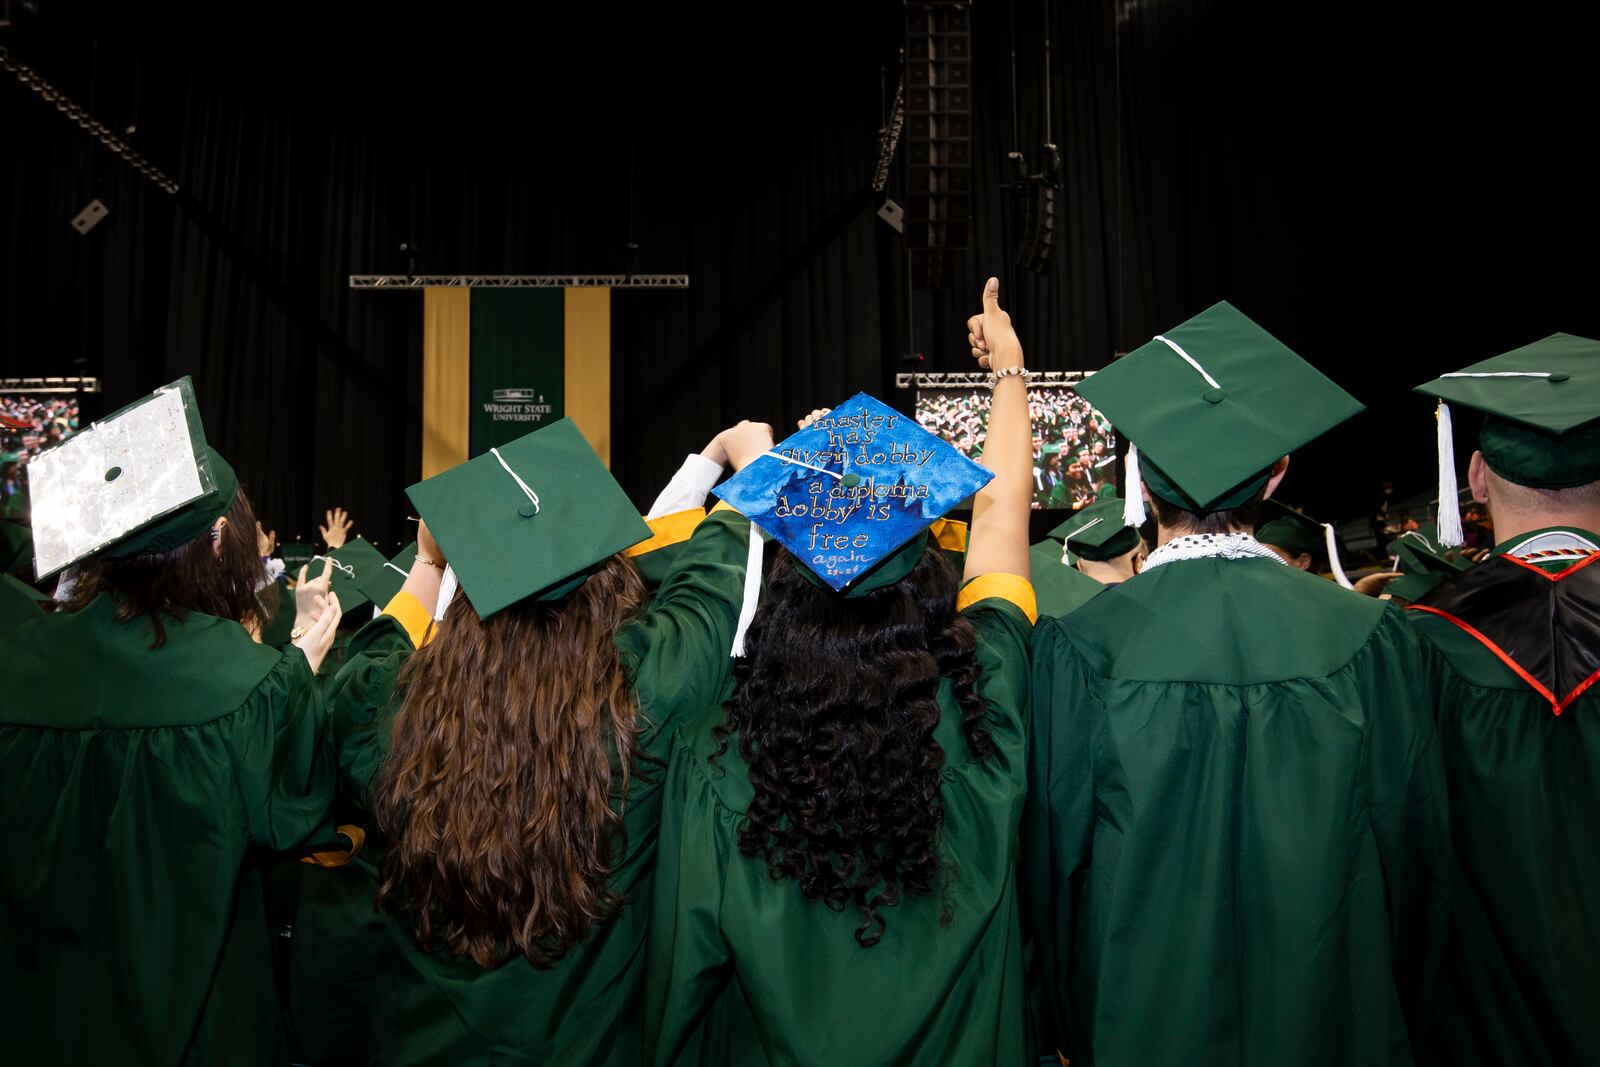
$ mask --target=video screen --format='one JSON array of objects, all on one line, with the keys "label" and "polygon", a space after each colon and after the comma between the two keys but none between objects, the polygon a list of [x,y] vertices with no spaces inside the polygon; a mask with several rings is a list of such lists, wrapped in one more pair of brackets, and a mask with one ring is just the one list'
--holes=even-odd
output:
[{"label": "video screen", "polygon": [[80,424],[80,398],[75,394],[19,393],[0,393],[0,454],[5,454],[20,466],[25,466],[29,459],[77,431]]},{"label": "video screen", "polygon": [[[1116,483],[1116,438],[1109,422],[1068,386],[1042,386],[1028,390],[1033,429],[1035,509],[1076,509],[1094,501],[1101,486]],[[974,459],[981,455],[985,444],[991,393],[985,388],[919,389],[915,409],[919,424]]]}]

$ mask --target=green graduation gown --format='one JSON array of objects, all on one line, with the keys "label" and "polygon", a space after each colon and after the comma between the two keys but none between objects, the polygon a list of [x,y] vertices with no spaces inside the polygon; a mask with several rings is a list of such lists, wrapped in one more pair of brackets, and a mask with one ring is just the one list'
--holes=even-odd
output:
[{"label": "green graduation gown", "polygon": [[1171,561],[1116,586],[1063,620],[1042,621],[1035,633],[1031,794],[1023,831],[1024,892],[1060,1047],[1076,1066],[1398,1064],[1412,1062],[1407,1028],[1425,1015],[1438,971],[1449,857],[1446,801],[1436,738],[1425,706],[1426,656],[1398,610],[1268,559]]},{"label": "green graduation gown", "polygon": [[336,765],[327,742],[322,698],[303,653],[258,646],[237,623],[199,614],[166,623],[167,644],[153,650],[145,622],[117,623],[111,597],[102,595],[77,613],[48,615],[11,631],[6,652],[12,693],[39,693],[38,699],[6,701],[0,712],[0,1020],[5,1061],[18,1064],[263,1064],[287,1062],[270,961],[271,950],[257,874],[246,859],[249,847],[293,849],[322,822],[336,782]]},{"label": "green graduation gown", "polygon": [[[997,754],[987,762],[972,760],[959,728],[960,712],[945,682],[938,695],[943,714],[935,736],[946,754],[943,895],[903,901],[885,912],[887,926],[880,944],[862,950],[852,936],[860,918],[850,909],[838,912],[804,898],[793,881],[773,882],[763,862],[740,855],[736,832],[754,795],[735,738],[715,766],[709,763],[724,710],[717,706],[679,730],[667,772],[645,991],[645,1064],[678,1064],[708,1013],[735,980],[747,1006],[734,1009],[735,1024],[718,1026],[715,1060],[778,1065],[1025,1064],[1031,1057],[1015,871],[1016,829],[1026,791],[1026,747],[1028,618],[1008,601],[991,598],[973,604],[964,612],[978,630],[978,655]],[[741,1041],[759,1042],[748,1049],[727,1047]]]},{"label": "green graduation gown", "polygon": [[[637,1014],[663,776],[659,769],[647,778],[633,775],[623,810],[627,852],[618,859],[611,886],[627,900],[618,913],[555,967],[540,971],[519,957],[494,970],[417,948],[403,922],[389,920],[389,945],[374,1008],[378,1061],[386,1065],[423,1064],[633,1064],[638,1062]],[[719,509],[706,518],[683,548],[645,613],[624,627],[615,637],[639,702],[641,754],[659,762],[681,717],[719,698],[727,686],[732,662],[728,655],[742,599],[749,523],[734,512]],[[401,626],[386,616],[367,625],[352,646],[350,664],[341,675],[332,703],[342,771],[353,789],[366,797],[386,754],[396,707],[392,697],[396,674],[412,648]]]},{"label": "green graduation gown", "polygon": [[1107,586],[1062,562],[1062,542],[1047,540],[1030,547],[1030,559],[1039,617],[1064,617],[1106,591]]},{"label": "green graduation gown", "polygon": [[[1481,643],[1445,618],[1412,610],[1406,617],[1448,664],[1439,687],[1438,723],[1450,791],[1456,865],[1445,969],[1436,1010],[1438,1062],[1452,1066],[1600,1064],[1600,685],[1590,687],[1560,713]],[[1574,530],[1594,542],[1600,534]]]},{"label": "green graduation gown", "polygon": [[8,574],[0,574],[0,632],[45,615],[42,604],[50,599],[26,583]]}]

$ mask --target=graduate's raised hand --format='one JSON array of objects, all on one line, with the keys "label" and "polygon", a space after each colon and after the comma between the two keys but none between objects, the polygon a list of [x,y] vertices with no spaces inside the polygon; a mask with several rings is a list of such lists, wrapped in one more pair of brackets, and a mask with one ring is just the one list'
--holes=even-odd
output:
[{"label": "graduate's raised hand", "polygon": [[341,506],[333,509],[325,511],[325,524],[319,527],[321,535],[329,550],[335,550],[345,545],[352,523],[347,512]]},{"label": "graduate's raised hand", "polygon": [[322,573],[314,579],[307,578],[308,566],[303,565],[300,569],[294,591],[297,628],[308,629],[316,621],[322,610],[321,604],[331,591],[331,561],[324,558]]},{"label": "graduate's raised hand", "polygon": [[728,457],[729,465],[737,472],[750,462],[773,447],[772,427],[768,424],[752,422],[745,420],[723,431],[718,438]]},{"label": "graduate's raised hand", "polygon": [[1368,596],[1382,599],[1388,597],[1385,588],[1389,583],[1403,576],[1403,572],[1380,572],[1365,576],[1357,580],[1352,587],[1355,592]]},{"label": "graduate's raised hand", "polygon": [[968,319],[968,339],[972,355],[984,369],[996,370],[1022,365],[1022,349],[1009,316],[999,305],[999,279],[992,276],[987,282],[982,294],[983,312]]},{"label": "graduate's raised hand", "polygon": [[812,425],[815,421],[831,412],[831,408],[819,408],[813,410],[798,421],[797,428],[803,430]]},{"label": "graduate's raised hand", "polygon": [[329,591],[325,597],[318,597],[319,616],[300,638],[293,642],[305,655],[313,673],[320,673],[320,668],[335,639],[338,624],[342,616],[342,610],[336,594]]},{"label": "graduate's raised hand", "polygon": [[258,554],[264,558],[270,557],[276,550],[277,543],[275,530],[266,532],[258,519],[255,523],[258,547]]},{"label": "graduate's raised hand", "polygon": [[425,521],[419,521],[417,537],[417,555],[422,557],[438,569],[442,569],[447,561],[440,547],[428,527]]},{"label": "graduate's raised hand", "polygon": [[417,536],[417,551],[401,591],[414,597],[422,606],[430,618],[435,613],[446,563],[443,552],[425,522],[419,521]]}]

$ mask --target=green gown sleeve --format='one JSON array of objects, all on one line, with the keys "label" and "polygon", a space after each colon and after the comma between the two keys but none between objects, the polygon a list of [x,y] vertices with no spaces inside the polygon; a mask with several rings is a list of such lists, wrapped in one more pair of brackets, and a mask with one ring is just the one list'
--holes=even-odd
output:
[{"label": "green gown sleeve", "polygon": [[383,763],[390,745],[390,728],[396,709],[390,705],[399,671],[414,650],[404,628],[392,616],[381,615],[358,630],[350,643],[348,660],[335,679],[329,697],[331,729],[344,788],[364,807],[369,806],[371,785]]},{"label": "green gown sleeve", "polygon": [[336,763],[326,735],[326,709],[317,679],[300,649],[290,648],[251,697],[256,713],[236,716],[234,728],[227,737],[245,807],[252,843],[277,851],[298,847],[325,819],[337,780]]},{"label": "green gown sleeve", "polygon": [[672,727],[685,715],[700,711],[723,699],[731,679],[731,647],[743,597],[745,567],[748,556],[749,521],[733,511],[720,508],[703,520],[679,553],[645,614],[619,631],[617,640],[641,708],[639,747],[642,754],[659,759],[671,743]]},{"label": "green gown sleeve", "polygon": [[716,804],[692,748],[676,737],[669,759],[659,836],[642,1011],[644,1064],[674,1064],[731,975],[731,957],[720,930],[719,916],[723,893],[723,873],[727,868],[726,831],[712,824],[715,819],[737,817]]}]

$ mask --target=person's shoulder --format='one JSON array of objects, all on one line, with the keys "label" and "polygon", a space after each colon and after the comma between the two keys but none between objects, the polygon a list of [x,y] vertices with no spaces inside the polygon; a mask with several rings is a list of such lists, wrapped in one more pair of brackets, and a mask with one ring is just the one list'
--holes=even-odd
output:
[{"label": "person's shoulder", "polygon": [[1056,623],[1057,647],[1065,643],[1083,655],[1096,674],[1146,681],[1189,681],[1251,684],[1324,676],[1342,669],[1368,647],[1387,618],[1397,632],[1405,630],[1394,607],[1273,561],[1200,559],[1162,565],[1115,586]]}]

